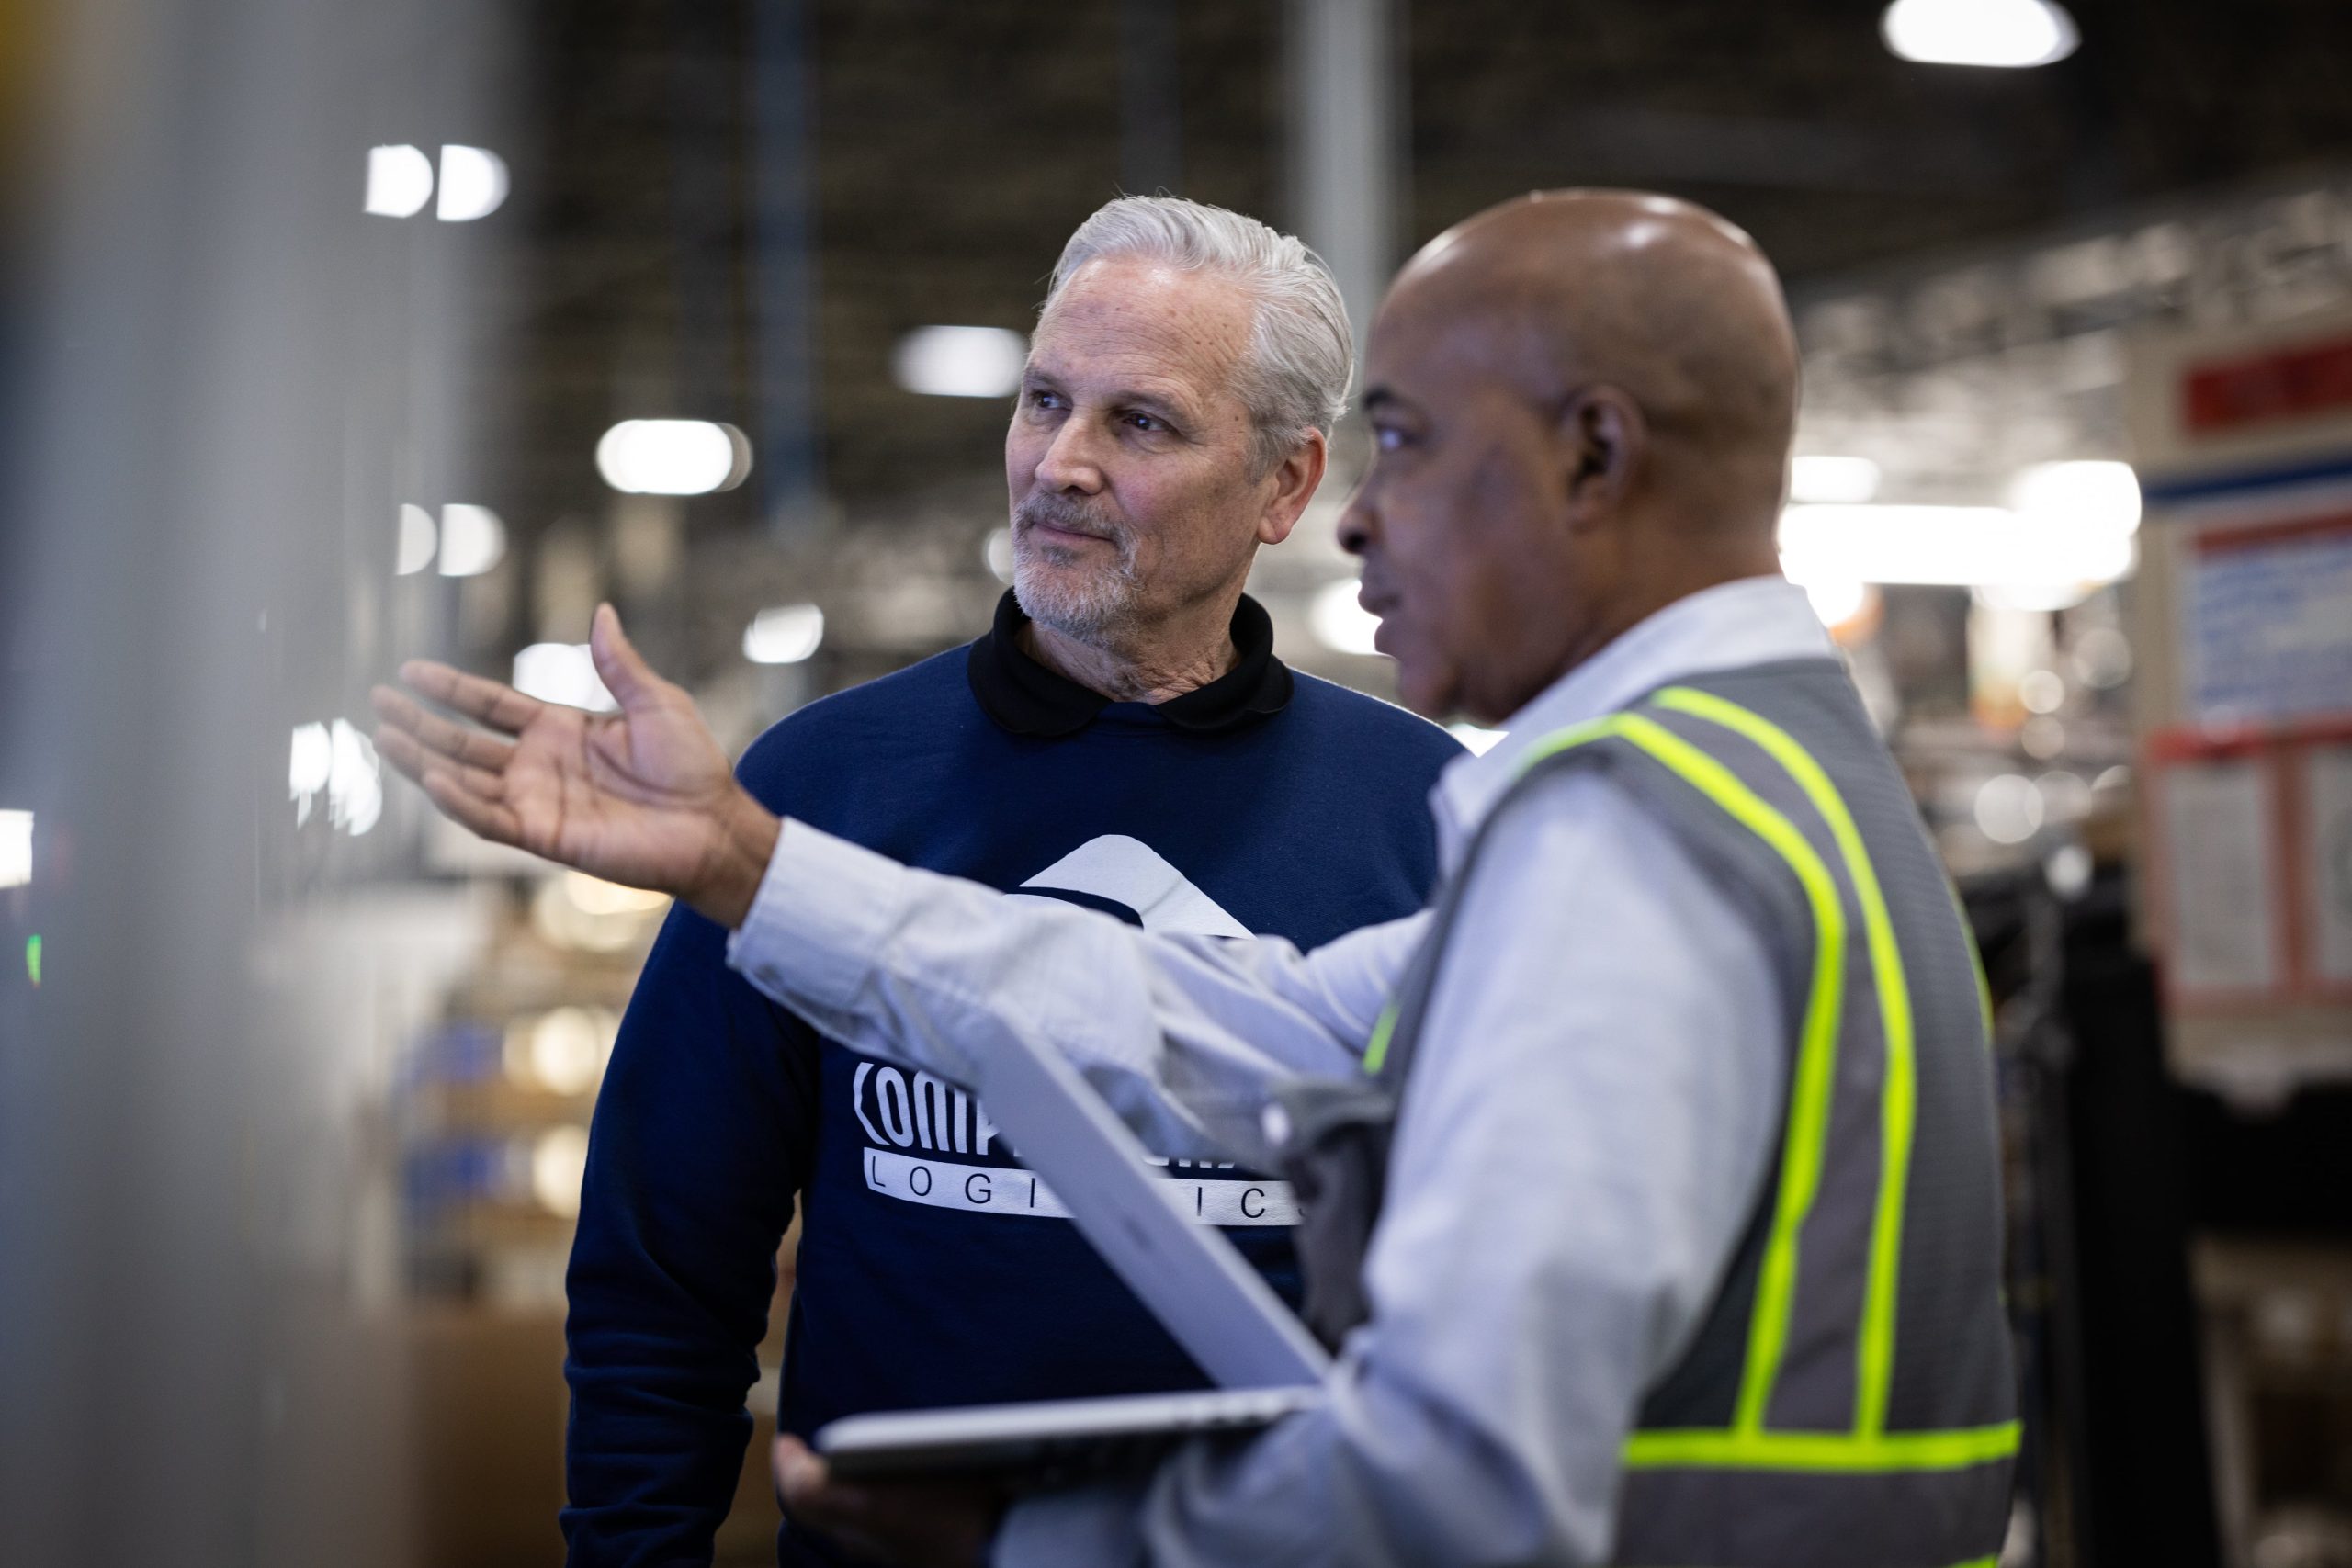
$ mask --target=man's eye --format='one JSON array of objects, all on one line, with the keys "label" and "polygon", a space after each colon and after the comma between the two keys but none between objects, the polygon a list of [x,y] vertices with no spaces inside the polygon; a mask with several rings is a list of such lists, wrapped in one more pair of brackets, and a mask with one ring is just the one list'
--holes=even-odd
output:
[{"label": "man's eye", "polygon": [[1149,432],[1161,432],[1169,428],[1163,422],[1147,413],[1131,411],[1124,416],[1125,422],[1134,428]]},{"label": "man's eye", "polygon": [[1031,389],[1024,395],[1029,406],[1040,409],[1059,409],[1065,406],[1062,397],[1057,392],[1043,389]]},{"label": "man's eye", "polygon": [[1374,432],[1374,441],[1378,449],[1384,452],[1394,452],[1401,449],[1410,443],[1405,432],[1392,426],[1376,426]]}]

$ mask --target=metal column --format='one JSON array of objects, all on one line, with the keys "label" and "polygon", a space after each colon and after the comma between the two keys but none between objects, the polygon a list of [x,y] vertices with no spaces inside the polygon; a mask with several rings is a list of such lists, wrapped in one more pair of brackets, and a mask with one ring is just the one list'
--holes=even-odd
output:
[{"label": "metal column", "polygon": [[1399,135],[1404,93],[1395,54],[1403,22],[1403,0],[1289,0],[1286,31],[1292,112],[1290,155],[1291,222],[1329,265],[1348,305],[1360,360],[1374,310],[1396,264],[1400,222]]}]

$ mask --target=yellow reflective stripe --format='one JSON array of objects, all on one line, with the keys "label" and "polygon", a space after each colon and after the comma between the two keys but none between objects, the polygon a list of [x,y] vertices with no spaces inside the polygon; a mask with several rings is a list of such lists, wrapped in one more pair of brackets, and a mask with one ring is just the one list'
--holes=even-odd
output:
[{"label": "yellow reflective stripe", "polygon": [[1566,727],[1534,742],[1521,757],[1514,773],[1521,776],[1538,763],[1562,751],[1619,731],[1629,715],[1613,713]]},{"label": "yellow reflective stripe", "polygon": [[1628,1438],[1621,1457],[1627,1469],[1690,1468],[1853,1473],[1959,1470],[2013,1457],[2018,1449],[2020,1423],[2014,1421],[1988,1427],[1862,1436],[1844,1433],[1748,1432],[1723,1429],[1638,1430]]},{"label": "yellow reflective stripe", "polygon": [[1773,1221],[1759,1269],[1735,1423],[1740,1431],[1759,1432],[1785,1348],[1797,1276],[1798,1236],[1818,1189],[1834,1077],[1847,929],[1845,910],[1826,866],[1798,829],[1715,759],[1651,719],[1623,712],[1563,729],[1531,748],[1521,770],[1570,747],[1613,734],[1639,746],[1757,835],[1788,862],[1805,895],[1815,922],[1815,968],[1802,1023]]},{"label": "yellow reflective stripe", "polygon": [[1815,759],[1785,731],[1746,707],[1702,691],[1679,686],[1657,694],[1656,705],[1723,725],[1758,745],[1791,775],[1828,826],[1854,886],[1863,918],[1885,1042],[1885,1077],[1882,1097],[1882,1163],[1872,1228],[1870,1269],[1858,1348],[1856,1431],[1867,1436],[1883,1430],[1892,1376],[1904,1206],[1917,1115],[1915,1021],[1899,946],[1878,880],[1855,823],[1838,791]]},{"label": "yellow reflective stripe", "polygon": [[1383,1010],[1375,1024],[1363,1059],[1363,1071],[1368,1074],[1378,1074],[1383,1064],[1397,1021],[1397,1006],[1392,999]]},{"label": "yellow reflective stripe", "polygon": [[1975,937],[1965,909],[1955,887],[1952,891],[1953,904],[1966,947],[1976,988],[1986,1051],[1991,1051],[1995,1028],[1995,1009],[1988,977]]}]

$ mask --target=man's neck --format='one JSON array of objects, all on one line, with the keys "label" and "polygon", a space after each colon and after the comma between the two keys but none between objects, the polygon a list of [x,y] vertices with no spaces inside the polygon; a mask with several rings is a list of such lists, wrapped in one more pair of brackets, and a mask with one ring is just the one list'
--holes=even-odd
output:
[{"label": "man's neck", "polygon": [[1638,580],[1627,582],[1611,603],[1590,617],[1550,662],[1527,682],[1517,701],[1501,711],[1513,713],[1574,670],[1592,659],[1637,625],[1679,601],[1724,583],[1757,577],[1778,575],[1781,570],[1777,553],[1768,542],[1741,544],[1690,555],[1658,550],[1646,558],[1653,569]]},{"label": "man's neck", "polygon": [[1043,666],[1114,702],[1160,703],[1204,686],[1232,671],[1240,660],[1230,633],[1233,602],[1207,604],[1172,623],[1096,643],[1082,642],[1033,619],[1022,630],[1022,649]]}]

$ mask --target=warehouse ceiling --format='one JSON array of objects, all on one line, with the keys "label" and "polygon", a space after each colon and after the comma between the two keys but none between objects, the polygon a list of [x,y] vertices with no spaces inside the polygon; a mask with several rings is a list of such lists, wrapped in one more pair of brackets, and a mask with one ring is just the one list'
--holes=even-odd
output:
[{"label": "warehouse ceiling", "polygon": [[[1290,220],[1283,6],[1264,0],[1016,6],[924,0],[571,0],[529,13],[519,42],[529,67],[493,335],[495,489],[525,564],[503,635],[534,636],[532,547],[549,527],[619,528],[589,455],[615,419],[662,414],[723,420],[753,434],[763,469],[742,488],[682,503],[690,573],[677,592],[710,630],[680,652],[717,663],[745,601],[802,586],[816,598],[857,567],[949,584],[903,616],[907,648],[936,643],[993,593],[976,541],[1001,515],[1001,401],[920,396],[894,384],[890,352],[902,333],[929,322],[1027,328],[1054,256],[1073,224],[1120,189],[1160,189]],[[2069,0],[2084,43],[2058,65],[2018,72],[1905,64],[1884,49],[1872,0],[1753,6],[1691,0],[1427,0],[1402,17],[1399,254],[1479,207],[1536,186],[1644,186],[1702,200],[1753,231],[1800,292],[1904,258],[2002,243],[2159,197],[2219,189],[2352,155],[2352,9],[2332,0]],[[805,467],[824,504],[777,480],[804,467],[766,442],[779,405],[805,396],[816,435]],[[776,264],[797,232],[808,236],[806,273]],[[804,351],[809,374],[797,383],[776,368]],[[903,657],[876,630],[867,657]]]}]

